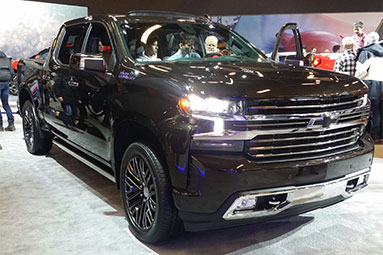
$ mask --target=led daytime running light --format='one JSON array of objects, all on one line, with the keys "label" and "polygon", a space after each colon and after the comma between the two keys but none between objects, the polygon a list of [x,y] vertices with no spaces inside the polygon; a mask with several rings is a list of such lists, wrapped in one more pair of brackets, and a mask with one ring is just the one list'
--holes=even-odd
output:
[{"label": "led daytime running light", "polygon": [[217,98],[208,98],[204,99],[195,95],[191,95],[190,97],[189,95],[190,107],[191,111],[196,112],[200,112],[221,113],[227,113],[228,111],[229,106],[229,102],[225,100],[215,99]]}]

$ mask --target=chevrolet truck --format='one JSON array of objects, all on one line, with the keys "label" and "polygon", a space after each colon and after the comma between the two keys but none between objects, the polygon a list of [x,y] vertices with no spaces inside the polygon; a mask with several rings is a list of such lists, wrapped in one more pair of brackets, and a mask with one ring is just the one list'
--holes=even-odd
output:
[{"label": "chevrolet truck", "polygon": [[[283,64],[273,61],[240,35],[224,26],[213,22],[208,18],[185,14],[148,11],[133,11],[125,15],[110,15],[90,16],[66,22],[60,29],[44,62],[26,59],[19,62],[19,102],[26,148],[30,153],[38,155],[47,154],[54,144],[114,182],[120,191],[123,208],[132,233],[139,239],[148,243],[156,243],[177,236],[183,231],[198,231],[243,225],[294,215],[335,204],[348,198],[367,185],[372,163],[374,146],[370,136],[366,131],[369,115],[368,91],[362,80],[337,73],[302,66],[302,46],[296,24],[286,24],[280,32],[292,31],[296,41],[296,55],[286,58]],[[207,51],[206,37],[213,38],[212,48],[217,52]],[[279,35],[274,49],[278,52],[281,35]]]}]

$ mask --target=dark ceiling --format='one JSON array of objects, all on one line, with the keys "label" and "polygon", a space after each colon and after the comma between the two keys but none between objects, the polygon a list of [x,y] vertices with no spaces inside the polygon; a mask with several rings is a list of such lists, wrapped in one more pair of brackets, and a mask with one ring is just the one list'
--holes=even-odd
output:
[{"label": "dark ceiling", "polygon": [[206,13],[210,15],[240,15],[263,14],[292,13],[308,13],[365,12],[383,12],[383,0],[315,0],[317,1],[309,0],[235,0],[165,0],[161,1],[157,0],[110,0],[106,1],[98,0],[39,0],[39,2],[45,2],[65,4],[84,6],[88,7],[89,14],[124,14],[131,10],[150,10],[173,11],[191,13],[198,15],[202,15]]}]

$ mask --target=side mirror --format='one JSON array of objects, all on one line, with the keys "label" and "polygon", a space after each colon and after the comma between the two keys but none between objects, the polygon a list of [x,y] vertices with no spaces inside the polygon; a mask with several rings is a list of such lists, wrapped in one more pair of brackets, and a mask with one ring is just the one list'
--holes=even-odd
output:
[{"label": "side mirror", "polygon": [[98,55],[87,55],[79,53],[75,53],[70,56],[70,60],[69,63],[70,69],[74,70],[78,70],[91,71],[100,72],[104,73],[106,71],[105,62],[102,56]]}]

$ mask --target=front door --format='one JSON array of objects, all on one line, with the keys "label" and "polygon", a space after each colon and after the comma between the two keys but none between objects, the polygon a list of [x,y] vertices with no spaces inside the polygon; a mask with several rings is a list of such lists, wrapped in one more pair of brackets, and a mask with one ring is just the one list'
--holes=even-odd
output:
[{"label": "front door", "polygon": [[300,34],[298,27],[296,23],[288,23],[283,25],[280,30],[276,36],[276,41],[271,57],[275,61],[281,63],[290,64],[298,66],[302,66],[307,65],[305,57],[303,51]]},{"label": "front door", "polygon": [[110,98],[115,90],[116,81],[113,74],[116,62],[116,58],[113,44],[105,26],[100,23],[91,23],[86,37],[84,41],[82,52],[84,56],[99,58],[103,58],[104,68],[101,70],[92,70],[72,69],[74,79],[78,85],[78,95],[79,101],[78,114],[79,118],[75,121],[73,128],[79,132],[82,136],[74,142],[80,145],[85,149],[105,160],[110,161],[111,157],[111,131]]}]

